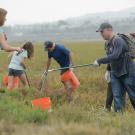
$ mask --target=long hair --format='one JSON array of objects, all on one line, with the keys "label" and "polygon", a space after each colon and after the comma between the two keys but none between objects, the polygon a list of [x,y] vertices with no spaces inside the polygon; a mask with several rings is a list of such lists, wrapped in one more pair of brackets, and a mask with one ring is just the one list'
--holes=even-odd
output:
[{"label": "long hair", "polygon": [[0,26],[3,26],[5,21],[5,18],[7,14],[7,11],[5,9],[1,8],[0,9]]},{"label": "long hair", "polygon": [[22,48],[26,50],[27,50],[28,54],[28,58],[29,60],[32,56],[33,58],[34,52],[34,47],[32,43],[33,42],[26,42],[23,46]]}]

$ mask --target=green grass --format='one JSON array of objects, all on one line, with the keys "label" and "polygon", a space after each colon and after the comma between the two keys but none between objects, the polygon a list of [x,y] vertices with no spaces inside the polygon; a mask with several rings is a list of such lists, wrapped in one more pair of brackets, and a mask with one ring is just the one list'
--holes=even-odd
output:
[{"label": "green grass", "polygon": [[[28,134],[37,135],[93,135],[134,135],[135,131],[134,124],[135,126],[135,115],[130,104],[127,98],[126,111],[124,114],[116,114],[113,112],[107,112],[103,109],[105,101],[106,95],[106,83],[104,80],[105,65],[98,68],[92,67],[79,68],[74,71],[81,83],[80,88],[76,92],[74,96],[74,101],[70,104],[66,103],[65,99],[65,95],[61,95],[56,92],[63,87],[59,79],[60,79],[59,72],[53,72],[49,74],[48,79],[49,90],[51,93],[50,97],[52,101],[52,112],[44,112],[38,109],[33,109],[31,106],[31,100],[35,99],[37,95],[37,88],[44,70],[44,66],[47,59],[47,54],[43,50],[40,44],[35,47],[35,55],[32,61],[27,61],[28,64],[31,70],[28,73],[32,86],[30,89],[25,89],[22,87],[17,91],[8,91],[7,89],[5,93],[0,93],[0,135],[24,135]],[[102,42],[67,42],[63,42],[65,46],[71,50],[74,62],[75,65],[79,64],[83,64],[92,63],[96,59],[104,55],[104,47]],[[6,69],[8,64],[7,53],[1,51],[0,55],[1,59],[0,63],[1,65],[1,76],[8,74]],[[53,61],[51,68],[58,68],[57,62]],[[44,95],[39,95],[42,97]]]}]

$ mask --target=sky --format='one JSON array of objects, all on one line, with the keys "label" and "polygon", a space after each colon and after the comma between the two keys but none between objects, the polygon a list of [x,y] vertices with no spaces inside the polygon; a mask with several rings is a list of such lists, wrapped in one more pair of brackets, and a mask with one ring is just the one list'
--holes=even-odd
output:
[{"label": "sky", "polygon": [[36,23],[51,22],[68,18],[73,17],[81,16],[86,14],[103,12],[110,11],[117,11],[125,9],[131,7],[135,7],[135,0],[0,0],[0,8],[4,8],[8,10],[7,20],[6,24],[10,25],[19,24],[27,24]]}]

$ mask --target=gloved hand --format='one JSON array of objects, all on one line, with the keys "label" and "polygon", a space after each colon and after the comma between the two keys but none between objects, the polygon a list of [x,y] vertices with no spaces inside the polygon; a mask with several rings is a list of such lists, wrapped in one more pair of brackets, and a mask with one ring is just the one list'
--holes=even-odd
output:
[{"label": "gloved hand", "polygon": [[105,80],[108,82],[106,83],[110,83],[110,71],[107,70],[105,73]]},{"label": "gloved hand", "polygon": [[44,73],[46,76],[48,73],[47,69]]},{"label": "gloved hand", "polygon": [[95,60],[93,64],[95,66],[100,66],[97,60]]}]

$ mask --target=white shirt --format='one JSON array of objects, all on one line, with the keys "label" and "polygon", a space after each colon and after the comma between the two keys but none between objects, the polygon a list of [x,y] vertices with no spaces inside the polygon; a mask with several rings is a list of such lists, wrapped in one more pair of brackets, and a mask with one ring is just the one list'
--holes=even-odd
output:
[{"label": "white shirt", "polygon": [[[21,62],[24,58],[28,58],[28,55],[26,50],[25,50],[19,54],[18,53],[17,51],[14,51],[12,56],[11,61],[9,65],[9,68],[19,70],[24,70],[23,65],[22,67]],[[17,54],[18,54],[18,55],[17,56]]]}]

